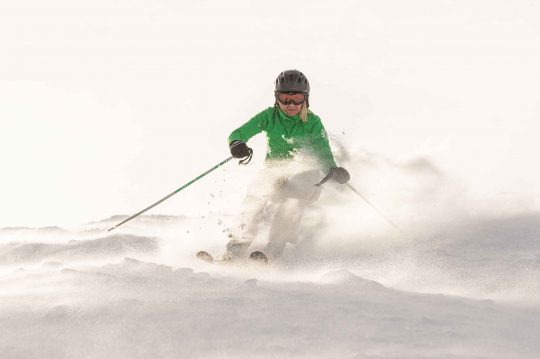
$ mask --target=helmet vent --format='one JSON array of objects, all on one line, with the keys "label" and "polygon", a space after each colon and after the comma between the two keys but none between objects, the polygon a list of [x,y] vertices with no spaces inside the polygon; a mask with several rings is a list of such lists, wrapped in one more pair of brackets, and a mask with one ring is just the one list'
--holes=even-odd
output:
[{"label": "helmet vent", "polygon": [[288,70],[279,74],[275,82],[275,92],[300,92],[308,94],[310,89],[309,82],[303,73],[297,70]]}]

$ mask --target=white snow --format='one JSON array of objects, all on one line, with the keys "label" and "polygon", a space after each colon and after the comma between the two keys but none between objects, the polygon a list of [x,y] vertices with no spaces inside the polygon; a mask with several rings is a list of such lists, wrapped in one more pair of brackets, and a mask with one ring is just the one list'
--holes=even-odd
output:
[{"label": "white snow", "polygon": [[[268,267],[248,264],[244,266],[214,265],[198,261],[194,257],[195,249],[213,249],[218,255],[225,241],[218,236],[222,226],[200,217],[145,216],[118,229],[118,233],[108,234],[104,230],[125,217],[120,216],[88,224],[70,232],[57,228],[53,230],[61,240],[49,245],[50,229],[10,228],[0,230],[0,288],[0,346],[3,358],[180,358],[537,358],[540,351],[540,256],[538,223],[540,214],[518,217],[454,223],[461,230],[445,238],[432,237],[377,246],[369,239],[359,238],[354,242],[329,237],[313,239],[301,248],[289,247],[283,258]],[[195,230],[194,235],[183,234],[188,227]]]}]

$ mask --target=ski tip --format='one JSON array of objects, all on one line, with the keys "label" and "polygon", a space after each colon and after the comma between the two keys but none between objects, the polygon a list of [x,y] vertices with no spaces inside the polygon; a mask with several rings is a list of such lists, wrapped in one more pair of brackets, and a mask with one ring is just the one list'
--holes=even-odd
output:
[{"label": "ski tip", "polygon": [[252,261],[257,262],[263,264],[268,264],[268,259],[267,257],[263,252],[259,251],[255,251],[251,253],[249,257]]},{"label": "ski tip", "polygon": [[204,261],[209,263],[213,263],[214,261],[213,257],[208,252],[204,251],[200,251],[196,253],[197,258]]}]

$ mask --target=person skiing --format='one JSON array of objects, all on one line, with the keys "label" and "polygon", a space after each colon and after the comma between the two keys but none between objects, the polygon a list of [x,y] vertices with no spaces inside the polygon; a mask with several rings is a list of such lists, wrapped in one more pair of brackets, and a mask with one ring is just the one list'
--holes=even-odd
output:
[{"label": "person skiing", "polygon": [[346,169],[337,166],[321,119],[309,109],[310,85],[305,75],[297,70],[288,70],[280,73],[275,81],[274,106],[267,108],[233,131],[228,138],[229,149],[233,157],[241,159],[240,163],[249,163],[254,151],[246,144],[251,138],[261,132],[265,132],[267,140],[267,149],[265,167],[258,175],[249,188],[243,203],[243,210],[238,223],[229,230],[229,238],[223,260],[232,261],[245,257],[248,248],[255,238],[262,223],[271,216],[268,209],[273,208],[275,213],[270,229],[267,245],[263,252],[271,259],[279,258],[287,243],[295,243],[299,224],[306,208],[317,199],[320,193],[320,186],[315,186],[325,174],[325,180],[331,179],[341,184],[348,182],[350,175]]}]

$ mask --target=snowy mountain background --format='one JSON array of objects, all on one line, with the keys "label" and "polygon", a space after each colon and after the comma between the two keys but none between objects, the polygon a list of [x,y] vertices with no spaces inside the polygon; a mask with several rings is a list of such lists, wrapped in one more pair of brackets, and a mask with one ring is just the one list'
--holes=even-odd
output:
[{"label": "snowy mountain background", "polygon": [[[23,1],[0,4],[0,119],[2,126],[0,145],[0,348],[1,358],[240,358],[537,358],[540,354],[540,173],[538,163],[540,56],[540,10],[534,1],[296,1],[251,2],[246,0],[221,1]],[[332,184],[325,185],[321,199],[305,214],[298,246],[287,246],[283,258],[268,267],[208,265],[193,258],[201,248],[219,256],[225,247],[227,229],[239,211],[246,188],[263,163],[265,141],[261,136],[250,141],[256,155],[248,167],[230,162],[155,209],[110,233],[107,229],[169,193],[229,156],[226,141],[230,131],[273,102],[273,80],[281,70],[298,67],[311,82],[310,108],[323,119],[339,164],[351,171],[351,184],[402,229],[398,232],[351,190]],[[254,243],[254,249],[264,245],[264,236]]]}]

